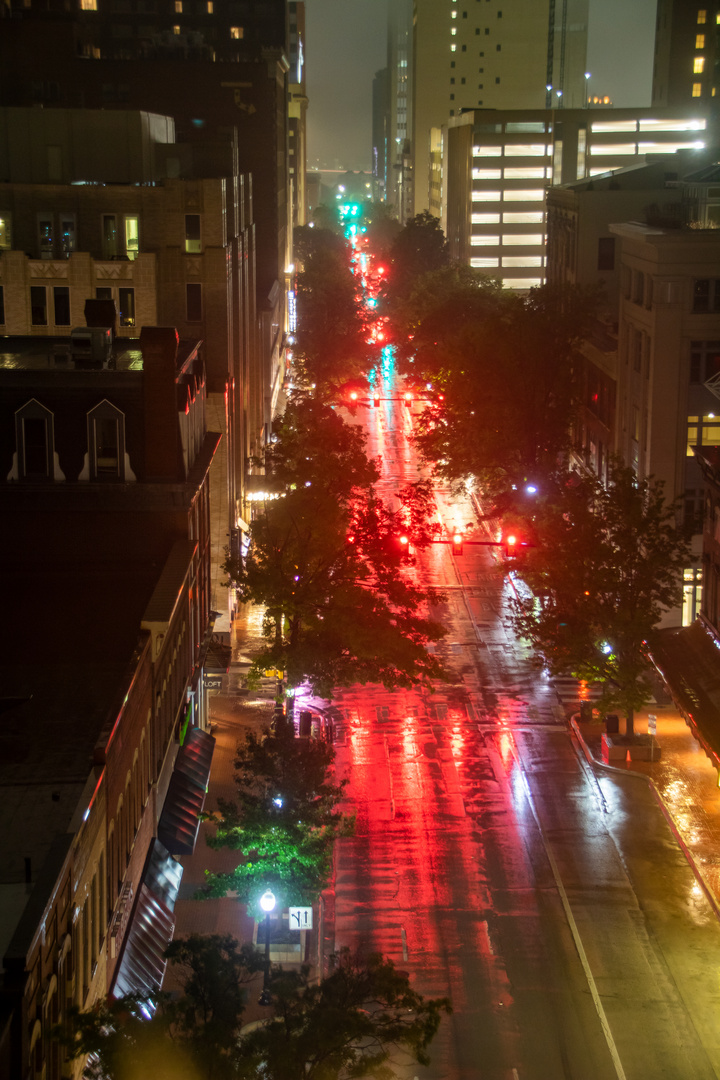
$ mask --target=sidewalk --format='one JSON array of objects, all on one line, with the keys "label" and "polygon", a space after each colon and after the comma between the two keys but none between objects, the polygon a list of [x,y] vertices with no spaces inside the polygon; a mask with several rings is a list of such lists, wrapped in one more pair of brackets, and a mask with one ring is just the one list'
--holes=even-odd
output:
[{"label": "sidewalk", "polygon": [[[589,761],[610,771],[635,774],[639,781],[650,784],[703,889],[720,918],[720,793],[717,768],[713,765],[676,705],[651,704],[636,715],[634,725],[636,733],[647,733],[649,713],[656,716],[656,739],[663,753],[659,762],[614,762],[610,766],[603,758],[601,741],[604,728],[603,721],[581,722],[577,713],[570,721]],[[620,720],[620,733],[624,734],[624,720]]]}]

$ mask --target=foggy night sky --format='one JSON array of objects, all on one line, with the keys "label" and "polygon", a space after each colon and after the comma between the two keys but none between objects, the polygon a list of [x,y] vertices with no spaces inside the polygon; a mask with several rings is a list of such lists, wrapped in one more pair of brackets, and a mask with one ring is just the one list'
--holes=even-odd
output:
[{"label": "foggy night sky", "polygon": [[[386,66],[387,0],[306,0],[306,71],[308,98],[308,168],[325,167],[357,170],[370,168],[372,81],[376,71]],[[610,96],[615,106],[642,106],[650,103],[656,0],[590,0],[588,71],[592,72],[591,92]]]}]

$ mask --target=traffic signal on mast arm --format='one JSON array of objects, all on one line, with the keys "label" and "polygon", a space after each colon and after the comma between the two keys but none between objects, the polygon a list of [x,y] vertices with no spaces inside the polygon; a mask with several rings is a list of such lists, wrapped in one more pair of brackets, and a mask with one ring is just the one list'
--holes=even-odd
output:
[{"label": "traffic signal on mast arm", "polygon": [[515,532],[509,532],[504,538],[504,548],[506,557],[512,557],[517,555],[518,553],[520,542],[519,538]]},{"label": "traffic signal on mast arm", "polygon": [[463,555],[463,534],[458,529],[452,534],[451,549],[454,555]]},{"label": "traffic signal on mast arm", "polygon": [[373,397],[373,405],[376,409],[380,407],[380,398],[379,394],[374,394]]},{"label": "traffic signal on mast arm", "polygon": [[406,392],[403,399],[405,407],[409,409],[411,408],[413,397],[412,393]]}]

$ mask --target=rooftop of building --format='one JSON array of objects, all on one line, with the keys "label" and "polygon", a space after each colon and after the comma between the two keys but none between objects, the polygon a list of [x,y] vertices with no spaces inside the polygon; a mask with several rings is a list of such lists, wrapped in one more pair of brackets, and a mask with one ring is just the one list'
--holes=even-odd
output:
[{"label": "rooftop of building", "polygon": [[[139,338],[115,338],[107,355],[97,359],[88,356],[87,347],[80,347],[87,339],[89,327],[79,327],[73,329],[68,335],[35,337],[19,336],[0,336],[0,372],[20,371],[37,372],[62,371],[84,373],[91,372],[141,372],[143,368],[143,356]],[[181,339],[178,344],[177,369],[179,373],[188,361],[194,357],[201,343],[196,339]]]}]

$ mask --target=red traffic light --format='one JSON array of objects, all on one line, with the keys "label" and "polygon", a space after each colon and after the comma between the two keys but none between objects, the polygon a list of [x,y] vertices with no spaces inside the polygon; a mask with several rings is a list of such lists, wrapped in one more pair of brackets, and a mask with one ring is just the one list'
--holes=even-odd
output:
[{"label": "red traffic light", "polygon": [[409,539],[407,535],[401,535],[398,539],[401,546],[406,547],[409,543]]},{"label": "red traffic light", "polygon": [[463,554],[463,533],[455,532],[452,537],[452,550],[454,554],[459,555]]},{"label": "red traffic light", "polygon": [[404,404],[407,409],[411,408],[413,397],[411,393],[407,392],[404,395]]},{"label": "red traffic light", "polygon": [[380,399],[379,395],[375,395],[373,398],[373,405],[375,408],[379,408],[380,404]]},{"label": "red traffic light", "polygon": [[358,393],[355,391],[351,391],[349,396],[351,401],[357,401],[358,397]]},{"label": "red traffic light", "polygon": [[514,548],[518,541],[517,537],[513,534],[507,536],[505,541],[508,548]]}]

